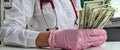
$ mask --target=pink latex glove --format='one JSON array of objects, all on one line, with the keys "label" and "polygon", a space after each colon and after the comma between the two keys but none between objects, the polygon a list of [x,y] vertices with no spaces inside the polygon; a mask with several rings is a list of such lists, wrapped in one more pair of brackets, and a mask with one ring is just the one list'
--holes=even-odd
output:
[{"label": "pink latex glove", "polygon": [[103,44],[106,40],[107,38],[106,31],[103,29],[69,29],[67,30],[61,30],[51,31],[49,39],[49,44],[51,48],[60,48],[72,50],[81,50],[87,48],[91,46],[99,46]]}]

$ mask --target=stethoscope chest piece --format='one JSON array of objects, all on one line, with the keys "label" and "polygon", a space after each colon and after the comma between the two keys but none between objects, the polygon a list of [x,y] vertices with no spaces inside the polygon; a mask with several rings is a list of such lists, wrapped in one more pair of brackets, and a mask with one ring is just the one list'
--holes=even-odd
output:
[{"label": "stethoscope chest piece", "polygon": [[[46,27],[47,25],[46,31],[54,30],[58,30],[60,28],[56,27],[58,26],[57,21],[58,20],[57,16],[57,12],[55,10],[55,4],[54,6],[53,0],[50,0],[50,3],[52,8],[55,13],[56,17],[56,25],[52,28],[50,28],[45,17],[43,10],[44,3],[43,0],[40,0],[40,8],[43,15],[44,21],[45,19]],[[76,16],[76,20],[78,17],[77,12],[73,2],[74,1],[70,0],[74,10]],[[78,24],[76,22],[75,20],[75,24]]]},{"label": "stethoscope chest piece", "polygon": [[60,28],[56,27],[53,27],[55,28],[47,28],[46,31],[54,30],[58,30]]},{"label": "stethoscope chest piece", "polygon": [[53,0],[50,1],[51,6],[54,11],[56,16],[55,15],[56,21],[56,25],[52,28],[50,28],[45,17],[44,13],[43,12],[43,7],[44,5],[43,2],[44,4],[43,0],[41,0],[40,3],[40,7],[42,11],[43,17],[45,21],[46,25],[47,26],[46,31],[54,30],[58,30],[60,28],[56,27],[58,26],[57,23],[57,14],[55,10],[55,6],[53,2]]}]

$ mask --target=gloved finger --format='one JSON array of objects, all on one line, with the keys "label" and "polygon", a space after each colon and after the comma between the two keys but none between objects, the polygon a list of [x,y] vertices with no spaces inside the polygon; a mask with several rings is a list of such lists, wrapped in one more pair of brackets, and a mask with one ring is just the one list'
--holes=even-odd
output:
[{"label": "gloved finger", "polygon": [[94,36],[103,35],[107,33],[104,29],[92,29],[90,30],[91,29],[85,31],[91,36]]},{"label": "gloved finger", "polygon": [[92,46],[97,47],[97,46],[101,46],[107,39],[107,37],[105,36],[100,40],[92,42]]},{"label": "gloved finger", "polygon": [[[102,45],[107,40],[107,35],[101,36],[98,37],[98,39],[93,39],[91,43],[92,43],[92,46],[98,47],[97,46],[99,46]],[[100,39],[98,40],[98,39]],[[95,38],[95,37],[94,38]]]},{"label": "gloved finger", "polygon": [[[84,35],[86,40],[87,39],[87,40],[93,40],[93,41],[100,40],[102,36],[106,36],[106,32],[100,33],[99,34],[102,34],[102,35],[94,35],[94,34],[93,35],[90,35],[91,34],[91,32],[87,32],[87,31],[86,32],[82,32]],[[98,32],[97,33],[98,33]],[[91,42],[91,41],[90,42]]]},{"label": "gloved finger", "polygon": [[99,41],[107,38],[107,36],[103,35],[105,36],[95,36],[90,38],[91,42]]}]

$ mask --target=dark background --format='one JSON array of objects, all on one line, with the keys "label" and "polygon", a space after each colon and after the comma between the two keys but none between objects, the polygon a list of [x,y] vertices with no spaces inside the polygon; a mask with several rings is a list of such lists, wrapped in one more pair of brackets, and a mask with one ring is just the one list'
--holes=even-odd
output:
[{"label": "dark background", "polygon": [[104,28],[107,32],[108,37],[107,41],[120,41],[120,27],[107,27],[105,28]]}]

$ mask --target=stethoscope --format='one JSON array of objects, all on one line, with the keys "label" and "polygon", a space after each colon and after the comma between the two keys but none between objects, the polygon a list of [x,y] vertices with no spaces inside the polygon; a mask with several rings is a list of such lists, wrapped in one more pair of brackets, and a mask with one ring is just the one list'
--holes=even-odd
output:
[{"label": "stethoscope", "polygon": [[[56,18],[55,16],[56,20],[56,25],[52,28],[50,28],[47,22],[43,11],[44,1],[42,0],[40,0],[40,8],[43,15],[44,20],[47,26],[46,31],[54,30],[58,30],[59,29],[58,26],[57,21],[58,23],[57,19],[58,20],[56,11],[55,10],[55,6],[53,0],[50,0],[50,2],[51,6],[55,13]],[[76,22],[78,18],[78,15],[76,9],[72,0],[70,0],[74,10],[76,17],[75,25],[76,24],[78,23]]]}]

